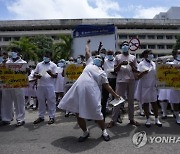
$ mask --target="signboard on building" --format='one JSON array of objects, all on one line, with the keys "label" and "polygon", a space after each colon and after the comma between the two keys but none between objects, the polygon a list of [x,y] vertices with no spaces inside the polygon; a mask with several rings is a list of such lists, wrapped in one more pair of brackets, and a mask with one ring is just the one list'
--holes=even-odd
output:
[{"label": "signboard on building", "polygon": [[28,85],[28,76],[26,72],[27,64],[13,63],[15,64],[0,64],[0,89],[7,88],[18,88],[27,87]]},{"label": "signboard on building", "polygon": [[109,49],[116,51],[117,45],[116,27],[112,24],[109,25],[80,25],[76,27],[75,28],[73,31],[73,57],[75,57],[75,58],[79,55],[85,55],[85,47],[87,40],[91,40],[90,50],[92,51],[94,50],[98,50],[99,43],[102,42],[102,48]]},{"label": "signboard on building", "polygon": [[158,86],[160,88],[168,88],[173,87],[175,89],[179,89],[180,91],[180,65],[164,64],[158,64],[157,66],[157,70]]}]

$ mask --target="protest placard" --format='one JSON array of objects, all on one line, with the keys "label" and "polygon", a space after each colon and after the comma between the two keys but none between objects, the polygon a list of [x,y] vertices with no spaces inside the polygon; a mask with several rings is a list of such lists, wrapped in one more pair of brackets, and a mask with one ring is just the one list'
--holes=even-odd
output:
[{"label": "protest placard", "polygon": [[168,88],[173,87],[175,89],[180,89],[180,65],[170,64],[158,64],[157,67],[157,71],[158,87],[161,88]]},{"label": "protest placard", "polygon": [[65,73],[65,77],[64,75],[66,82],[70,82],[71,83],[75,82],[82,73],[84,68],[83,65],[79,64],[68,64],[67,66],[66,64]]},{"label": "protest placard", "polygon": [[9,88],[18,88],[27,87],[28,85],[28,76],[26,72],[27,64],[23,63],[24,64],[19,63],[15,63],[13,64],[0,64],[0,89]]}]

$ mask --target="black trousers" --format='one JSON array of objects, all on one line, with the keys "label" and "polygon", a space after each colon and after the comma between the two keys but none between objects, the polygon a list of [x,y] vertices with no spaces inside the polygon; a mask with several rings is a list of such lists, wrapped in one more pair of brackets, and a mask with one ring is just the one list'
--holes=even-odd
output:
[{"label": "black trousers", "polygon": [[[103,115],[103,116],[105,120],[106,115],[106,111],[107,101],[109,97],[109,93],[103,86],[102,88],[102,95],[101,104],[102,110],[101,111]],[[116,85],[116,78],[108,78],[109,83],[113,90],[115,91]]]}]

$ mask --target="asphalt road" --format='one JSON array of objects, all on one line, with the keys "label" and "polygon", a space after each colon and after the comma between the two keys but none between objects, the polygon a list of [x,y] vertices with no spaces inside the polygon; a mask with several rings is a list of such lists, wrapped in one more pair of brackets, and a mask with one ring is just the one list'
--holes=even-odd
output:
[{"label": "asphalt road", "polygon": [[[107,130],[111,137],[111,141],[107,142],[103,141],[101,137],[101,131],[97,125],[94,121],[87,121],[87,124],[90,131],[90,135],[89,139],[82,143],[78,143],[78,138],[81,134],[81,131],[78,126],[76,122],[76,118],[72,114],[69,118],[64,117],[64,112],[60,111],[57,111],[56,116],[56,120],[55,124],[49,125],[47,124],[48,116],[45,117],[45,122],[37,125],[33,125],[33,121],[37,118],[37,111],[29,110],[29,108],[26,112],[26,125],[16,128],[15,125],[15,119],[9,126],[0,126],[0,154],[66,154],[70,153],[97,154],[137,154],[151,153],[154,154],[156,153],[161,154],[180,154],[180,127],[175,123],[175,119],[171,116],[165,120],[161,120],[163,124],[162,129],[153,124],[151,128],[147,128],[144,126],[145,118],[138,115],[138,110],[135,114],[135,119],[142,124],[138,127],[132,126],[128,124],[127,114],[124,114],[122,124],[118,124],[114,127]],[[147,134],[147,142],[143,139],[138,143],[134,144],[132,140],[134,134],[143,131]],[[164,141],[160,140],[164,137],[170,137],[174,139],[167,141],[169,143],[161,143]],[[143,145],[142,140],[144,140],[145,145],[141,147],[137,148],[137,145]],[[110,117],[107,117],[106,122],[110,122]],[[152,143],[152,139],[154,139]]]}]

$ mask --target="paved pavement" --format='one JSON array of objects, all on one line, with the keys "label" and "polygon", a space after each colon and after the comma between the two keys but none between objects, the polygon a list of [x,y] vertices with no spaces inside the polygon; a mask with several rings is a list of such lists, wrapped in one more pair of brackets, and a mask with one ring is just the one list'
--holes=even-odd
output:
[{"label": "paved pavement", "polygon": [[[97,126],[97,124],[93,121],[87,121],[88,127],[90,131],[90,136],[88,140],[82,143],[77,142],[78,138],[81,134],[81,130],[78,128],[75,117],[71,116],[67,118],[64,117],[64,112],[60,111],[57,111],[56,116],[56,123],[52,125],[47,125],[48,116],[45,117],[45,122],[37,125],[33,125],[33,121],[37,118],[37,111],[29,110],[29,108],[26,112],[26,125],[16,128],[15,125],[15,121],[12,121],[11,125],[7,126],[0,126],[0,154],[65,154],[71,153],[94,154],[131,154],[129,153],[138,154],[150,153],[167,154],[180,154],[180,126],[176,125],[174,119],[172,116],[165,120],[160,120],[163,122],[163,126],[164,127],[160,128],[153,124],[151,128],[147,128],[144,126],[145,118],[138,115],[138,111],[136,111],[135,118],[141,125],[137,127],[129,125],[128,122],[127,113],[123,117],[123,124],[118,124],[114,127],[108,130],[111,137],[111,141],[107,142],[103,141],[101,137],[101,130]],[[145,131],[148,137],[139,138],[135,140],[136,147],[132,140],[134,133]],[[170,140],[166,140],[166,142],[172,142],[170,143],[163,143],[162,138],[164,137],[169,137],[174,138]],[[109,122],[110,121],[110,117],[107,117],[106,121]],[[144,142],[144,146],[137,148],[137,146],[143,145]],[[146,144],[146,139],[148,140]],[[151,142],[153,139],[153,143]]]}]

